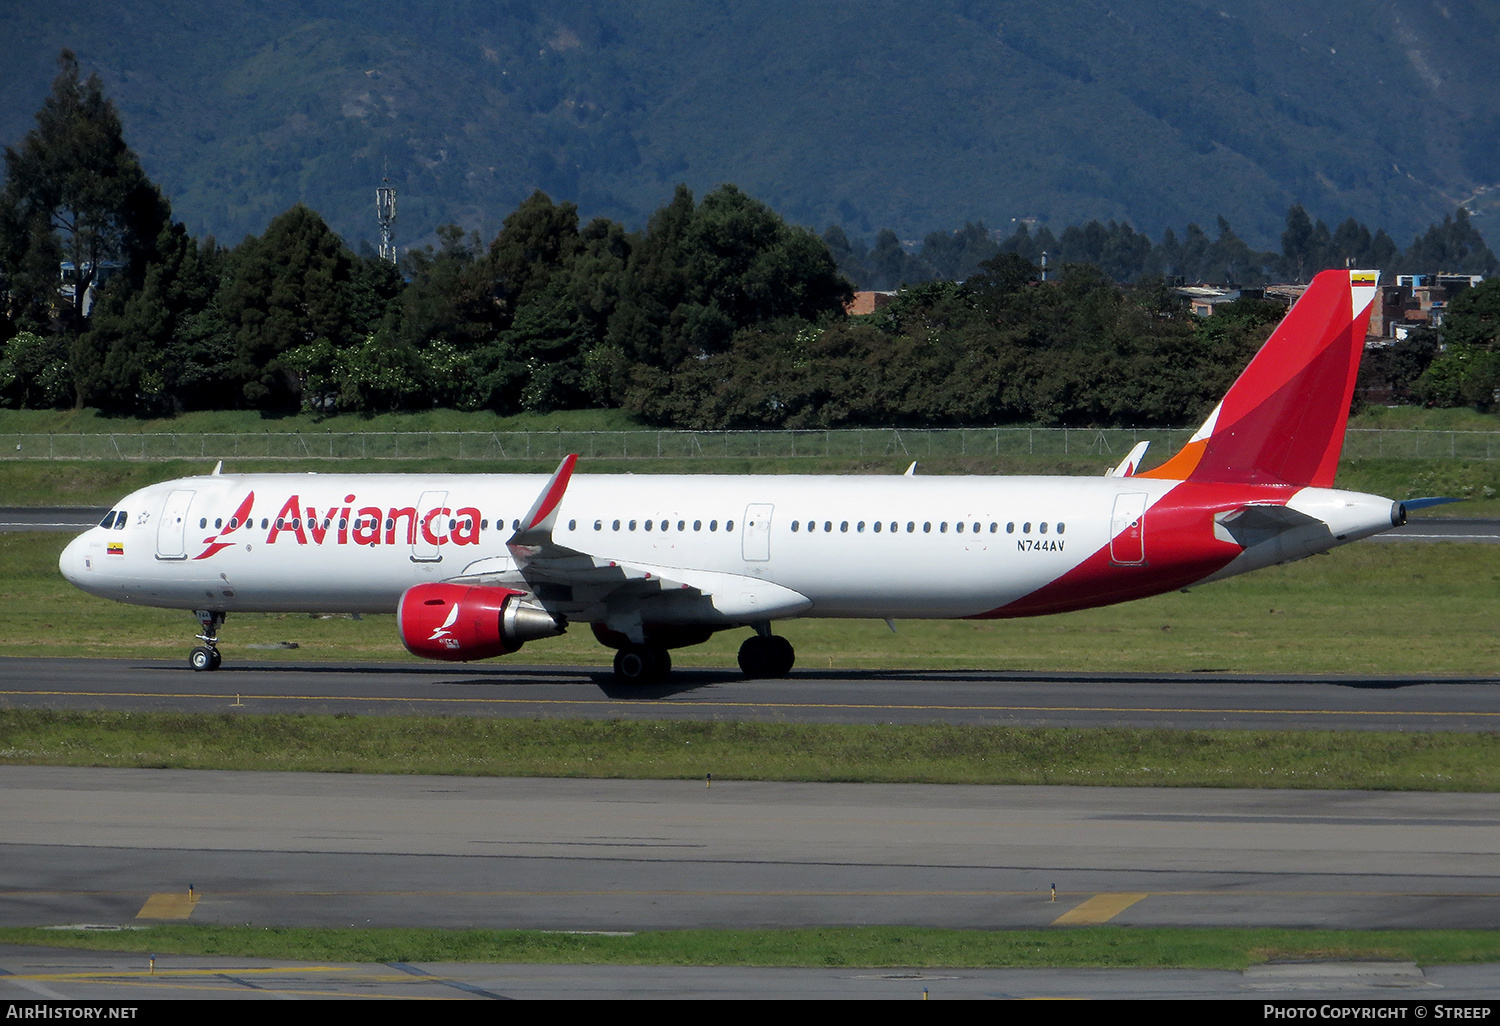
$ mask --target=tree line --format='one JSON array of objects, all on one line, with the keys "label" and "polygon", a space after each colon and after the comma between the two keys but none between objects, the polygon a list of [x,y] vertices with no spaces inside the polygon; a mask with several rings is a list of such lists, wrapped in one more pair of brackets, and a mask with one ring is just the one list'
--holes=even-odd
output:
[{"label": "tree line", "polygon": [[1168,280],[1252,286],[1273,282],[1305,282],[1320,269],[1350,267],[1381,270],[1387,281],[1397,274],[1447,272],[1492,276],[1500,271],[1500,260],[1488,247],[1462,207],[1431,226],[1402,251],[1382,228],[1374,231],[1351,217],[1332,230],[1321,220],[1315,222],[1299,203],[1288,208],[1280,251],[1256,251],[1237,236],[1223,216],[1217,219],[1216,236],[1191,223],[1180,236],[1169,227],[1157,243],[1125,222],[1094,222],[1065,228],[1059,236],[1043,225],[1034,231],[1023,221],[1009,237],[999,238],[980,221],[950,233],[930,232],[917,248],[907,248],[890,228],[878,232],[873,245],[850,237],[836,224],[822,234],[842,273],[859,288],[883,291],[932,280],[961,280],[976,272],[984,261],[1002,254],[1015,254],[1039,264],[1045,252],[1052,267],[1078,262],[1098,267],[1117,282],[1129,283],[1160,275]]},{"label": "tree line", "polygon": [[[998,246],[979,225],[927,240],[934,273],[871,317],[845,315],[852,284],[839,267],[855,249],[837,228],[817,237],[730,184],[697,198],[683,186],[637,232],[602,217],[583,224],[574,205],[537,192],[516,207],[489,243],[453,225],[439,229],[439,244],[408,252],[397,266],[350,250],[314,210],[298,204],[234,247],[190,236],[124,141],[119,118],[96,76],[83,79],[74,55],[64,51],[53,90],[19,149],[7,148],[0,220],[0,405],[32,408],[89,406],[120,414],[163,415],[194,409],[372,412],[443,407],[512,413],[596,406],[628,410],[651,424],[707,428],[1006,422],[1180,424],[1208,410],[1284,312],[1278,304],[1243,299],[1199,320],[1167,285],[1176,264],[1149,264],[1170,243],[1197,263],[1256,259],[1222,221],[1217,242],[1194,230],[1154,245],[1126,225],[1069,227],[1059,238],[1024,227]],[[1389,393],[1441,403],[1491,404],[1496,333],[1488,282],[1452,304],[1463,343],[1438,354],[1435,337],[1424,336],[1375,368]],[[1387,245],[1358,227],[1330,232],[1293,207],[1279,260],[1299,259],[1303,272],[1343,263],[1344,244]],[[1461,212],[1428,233],[1433,247],[1461,245],[1494,261]],[[1039,252],[1050,246],[1051,275],[1041,282]],[[74,267],[66,290],[59,289],[62,263]]]}]

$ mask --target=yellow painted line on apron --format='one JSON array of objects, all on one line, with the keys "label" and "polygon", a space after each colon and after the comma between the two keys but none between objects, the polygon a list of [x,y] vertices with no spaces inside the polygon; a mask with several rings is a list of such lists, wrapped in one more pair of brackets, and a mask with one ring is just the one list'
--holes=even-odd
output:
[{"label": "yellow painted line on apron", "polygon": [[1104,923],[1136,903],[1149,896],[1145,893],[1106,893],[1093,896],[1054,920],[1052,925],[1095,925]]},{"label": "yellow painted line on apron", "polygon": [[197,902],[196,898],[184,893],[160,893],[151,895],[136,916],[137,919],[152,919],[156,920],[185,919],[189,918]]}]

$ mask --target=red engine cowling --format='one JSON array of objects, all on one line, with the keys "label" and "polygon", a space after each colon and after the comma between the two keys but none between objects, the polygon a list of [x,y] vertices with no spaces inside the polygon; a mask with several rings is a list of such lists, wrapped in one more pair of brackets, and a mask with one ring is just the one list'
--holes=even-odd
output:
[{"label": "red engine cowling", "polygon": [[566,625],[539,607],[524,602],[524,593],[507,588],[434,583],[414,586],[403,594],[398,605],[398,631],[407,650],[421,657],[451,661],[472,661],[516,652],[525,641],[562,634]]}]

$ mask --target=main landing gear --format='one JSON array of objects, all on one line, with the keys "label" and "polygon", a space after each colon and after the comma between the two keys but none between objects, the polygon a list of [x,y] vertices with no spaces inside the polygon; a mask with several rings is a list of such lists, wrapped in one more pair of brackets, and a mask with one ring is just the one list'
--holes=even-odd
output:
[{"label": "main landing gear", "polygon": [[[616,650],[613,666],[616,682],[627,685],[657,684],[665,680],[672,666],[669,648],[700,644],[711,638],[714,629],[700,626],[687,627],[649,626],[644,632],[645,642],[631,642],[623,632],[595,623],[593,628],[596,638],[603,644]],[[753,624],[756,633],[746,640],[739,649],[738,664],[746,676],[753,679],[783,678],[789,675],[795,660],[794,648],[786,638],[772,634],[769,622]]]},{"label": "main landing gear", "polygon": [[193,649],[189,657],[189,664],[194,671],[210,671],[219,669],[223,658],[217,647],[217,629],[224,623],[226,613],[220,611],[196,610],[195,613],[202,628],[202,633],[196,636],[204,645]]}]

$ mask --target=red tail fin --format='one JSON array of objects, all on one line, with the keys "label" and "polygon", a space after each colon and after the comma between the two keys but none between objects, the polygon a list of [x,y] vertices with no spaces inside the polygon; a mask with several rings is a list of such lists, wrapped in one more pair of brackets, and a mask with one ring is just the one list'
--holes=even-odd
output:
[{"label": "red tail fin", "polygon": [[1165,464],[1136,476],[1180,480],[1306,485],[1331,488],[1343,442],[1351,399],[1378,281],[1378,271],[1326,271],[1318,275],[1191,440]]}]

